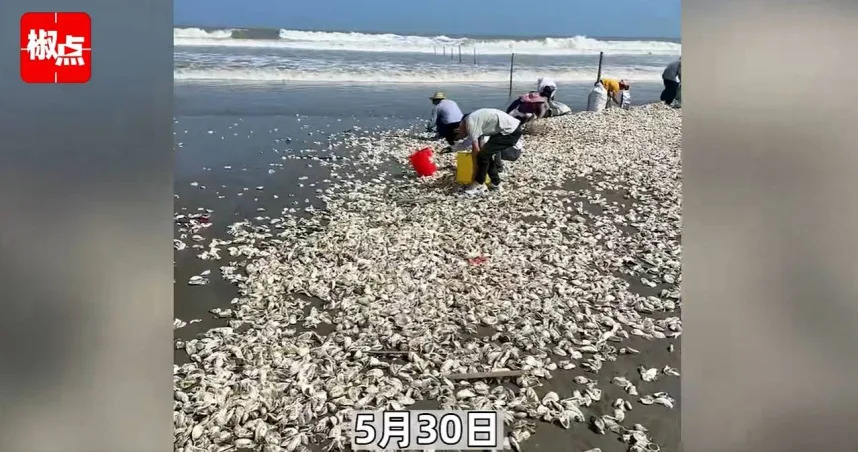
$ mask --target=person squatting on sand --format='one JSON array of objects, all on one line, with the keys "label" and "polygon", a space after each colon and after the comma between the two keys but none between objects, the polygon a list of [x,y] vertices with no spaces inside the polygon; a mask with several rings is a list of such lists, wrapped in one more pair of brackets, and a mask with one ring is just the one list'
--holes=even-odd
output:
[{"label": "person squatting on sand", "polygon": [[538,79],[537,86],[537,92],[542,96],[546,98],[549,103],[554,100],[555,95],[557,90],[557,86],[555,82],[551,79],[546,77],[542,77]]},{"label": "person squatting on sand", "polygon": [[462,112],[456,102],[449,99],[441,92],[436,92],[430,99],[434,106],[431,113],[431,117],[426,129],[429,132],[436,131],[435,139],[444,138],[451,147],[456,142],[456,131],[463,116]]},{"label": "person squatting on sand", "polygon": [[677,96],[678,89],[681,82],[681,57],[668,65],[663,72],[662,76],[664,85],[664,89],[659,99],[668,105],[672,105]]},{"label": "person squatting on sand", "polygon": [[608,106],[613,102],[618,106],[623,106],[623,92],[630,90],[630,82],[625,79],[602,78],[601,83],[607,91],[608,99]]},{"label": "person squatting on sand", "polygon": [[[490,108],[482,108],[464,116],[456,134],[460,138],[469,138],[472,143],[472,152],[475,157],[476,163],[474,182],[465,190],[466,194],[473,195],[478,194],[486,190],[485,179],[487,174],[492,184],[487,189],[496,190],[500,188],[501,181],[498,169],[497,160],[502,152],[509,148],[515,147],[522,135],[522,122],[502,111]],[[489,137],[485,143],[481,144],[481,137]]]},{"label": "person squatting on sand", "polygon": [[522,95],[512,102],[507,108],[506,113],[519,120],[525,123],[530,121],[548,116],[550,110],[547,98],[536,91],[532,91]]}]

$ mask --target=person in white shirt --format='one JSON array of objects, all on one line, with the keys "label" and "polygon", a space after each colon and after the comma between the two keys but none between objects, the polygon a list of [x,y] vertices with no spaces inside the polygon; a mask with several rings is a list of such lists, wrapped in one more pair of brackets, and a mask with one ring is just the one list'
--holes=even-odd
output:
[{"label": "person in white shirt", "polygon": [[[496,160],[501,152],[507,149],[516,147],[522,134],[522,125],[520,121],[500,110],[489,108],[482,108],[464,116],[457,131],[457,137],[462,138],[468,137],[472,143],[472,152],[476,160],[476,168],[474,181],[466,190],[466,194],[478,194],[486,189],[484,182],[487,174],[491,182],[489,189],[496,190],[500,188],[501,181]],[[489,138],[483,145],[481,140],[484,136]]]},{"label": "person in white shirt", "polygon": [[663,72],[662,76],[664,84],[664,89],[660,97],[660,99],[668,105],[672,104],[676,98],[678,89],[681,82],[681,56],[680,58],[668,65]]}]

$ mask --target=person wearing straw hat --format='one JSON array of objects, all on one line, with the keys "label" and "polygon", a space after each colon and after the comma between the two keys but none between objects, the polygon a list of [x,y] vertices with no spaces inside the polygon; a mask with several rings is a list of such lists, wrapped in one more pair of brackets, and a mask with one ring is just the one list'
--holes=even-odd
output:
[{"label": "person wearing straw hat", "polygon": [[630,89],[630,82],[625,79],[604,78],[600,80],[607,92],[609,101],[609,106],[612,100],[616,105],[621,106],[622,104],[622,91]]},{"label": "person wearing straw hat", "polygon": [[431,112],[430,120],[425,129],[429,132],[436,131],[435,139],[444,138],[451,147],[456,142],[456,131],[463,116],[462,112],[456,102],[446,98],[444,92],[436,92],[430,99],[434,106]]}]

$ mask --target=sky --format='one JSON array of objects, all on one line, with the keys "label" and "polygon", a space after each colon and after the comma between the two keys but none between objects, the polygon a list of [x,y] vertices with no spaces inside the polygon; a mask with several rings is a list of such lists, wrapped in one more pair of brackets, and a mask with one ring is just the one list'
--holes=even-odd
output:
[{"label": "sky", "polygon": [[226,0],[174,0],[174,22],[177,26],[254,27],[331,31],[385,32],[404,34],[488,35],[541,36],[646,37],[679,38],[680,32],[681,0],[611,0],[607,1],[545,0],[538,2],[514,0]]}]

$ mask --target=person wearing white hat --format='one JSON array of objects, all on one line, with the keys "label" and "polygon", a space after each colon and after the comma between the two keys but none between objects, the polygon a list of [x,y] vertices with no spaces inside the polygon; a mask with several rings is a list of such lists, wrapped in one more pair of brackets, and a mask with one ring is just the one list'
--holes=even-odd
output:
[{"label": "person wearing white hat", "polygon": [[456,142],[456,131],[463,116],[462,112],[456,102],[446,98],[444,92],[436,92],[430,99],[434,106],[432,110],[430,120],[425,129],[429,132],[436,131],[435,139],[444,138],[451,147]]},{"label": "person wearing white hat", "polygon": [[622,91],[630,89],[630,82],[626,79],[618,79],[604,78],[600,80],[607,92],[609,103],[612,101],[616,103],[616,105],[621,106],[622,104]]},{"label": "person wearing white hat", "polygon": [[557,86],[555,81],[549,78],[545,77],[538,78],[537,88],[537,92],[544,97],[550,102],[554,99],[555,93],[556,95]]}]

